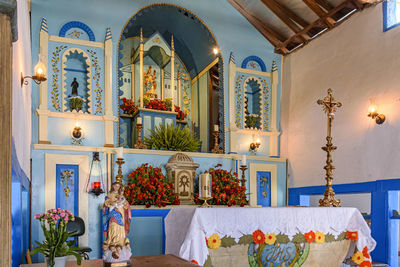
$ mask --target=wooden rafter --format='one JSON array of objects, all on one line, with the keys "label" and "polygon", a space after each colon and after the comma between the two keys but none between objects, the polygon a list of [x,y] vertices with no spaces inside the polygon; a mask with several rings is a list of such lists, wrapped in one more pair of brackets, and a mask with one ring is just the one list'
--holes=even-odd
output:
[{"label": "wooden rafter", "polygon": [[303,0],[303,1],[315,14],[321,18],[324,18],[324,21],[329,28],[333,28],[336,22],[336,21],[329,16],[326,16],[327,13],[319,6],[315,0]]},{"label": "wooden rafter", "polygon": [[[246,18],[258,31],[276,47],[280,46],[283,44],[281,43],[285,41],[285,38],[267,26],[260,20],[251,12],[245,9],[244,7],[234,0],[228,0],[228,2]],[[283,53],[287,53],[290,51],[283,47],[282,48]]]},{"label": "wooden rafter", "polygon": [[326,0],[316,0],[317,3],[328,12],[334,8],[334,6],[333,6]]}]

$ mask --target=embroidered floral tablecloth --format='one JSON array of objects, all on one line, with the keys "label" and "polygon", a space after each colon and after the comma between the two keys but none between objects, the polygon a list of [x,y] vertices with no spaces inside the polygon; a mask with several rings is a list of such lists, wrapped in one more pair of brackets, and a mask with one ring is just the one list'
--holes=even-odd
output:
[{"label": "embroidered floral tablecloth", "polygon": [[[320,244],[325,244],[347,240],[355,242],[355,248],[352,254],[352,261],[362,266],[371,266],[371,260],[369,253],[376,247],[376,242],[371,236],[370,229],[359,211],[355,208],[294,207],[273,207],[267,208],[245,207],[214,207],[210,208],[188,207],[176,207],[171,209],[165,220],[166,246],[166,254],[170,253],[202,265],[209,259],[209,252],[220,247],[229,247],[242,244],[247,245],[249,266],[259,266],[268,254],[272,255],[274,250],[283,255],[283,248],[287,251],[296,250],[292,258],[281,256],[283,262],[297,262],[297,266],[301,266],[301,257],[306,258],[311,247]],[[262,257],[261,253],[267,253]]]}]

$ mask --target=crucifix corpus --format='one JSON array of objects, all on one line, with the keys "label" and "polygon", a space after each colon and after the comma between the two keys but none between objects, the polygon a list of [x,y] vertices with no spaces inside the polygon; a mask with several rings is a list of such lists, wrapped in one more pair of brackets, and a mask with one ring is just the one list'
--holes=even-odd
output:
[{"label": "crucifix corpus", "polygon": [[335,207],[340,207],[341,203],[340,200],[335,199],[335,194],[332,187],[333,171],[335,168],[332,164],[332,157],[331,153],[338,147],[332,145],[331,129],[333,120],[335,115],[336,109],[342,106],[342,104],[336,101],[332,95],[332,90],[328,88],[328,95],[322,100],[318,100],[317,103],[323,106],[323,110],[327,115],[328,118],[327,123],[327,136],[326,138],[327,142],[326,146],[322,147],[322,151],[323,150],[327,152],[327,157],[326,164],[324,168],[326,172],[326,182],[327,180],[326,189],[324,194],[324,198],[319,200],[319,206],[324,207],[334,206]]}]

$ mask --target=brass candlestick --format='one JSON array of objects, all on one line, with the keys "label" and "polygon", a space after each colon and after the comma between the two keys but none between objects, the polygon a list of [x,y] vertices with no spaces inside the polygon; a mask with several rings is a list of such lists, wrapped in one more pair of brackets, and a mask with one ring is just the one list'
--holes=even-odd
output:
[{"label": "brass candlestick", "polygon": [[118,174],[115,178],[116,182],[121,184],[122,185],[123,176],[122,173],[122,166],[125,162],[123,158],[117,158],[117,161],[116,162],[118,166]]},{"label": "brass candlestick", "polygon": [[242,172],[242,178],[241,180],[242,186],[245,186],[246,181],[245,176],[245,171],[247,170],[247,166],[245,165],[241,165],[240,168]]},{"label": "brass candlestick", "polygon": [[210,207],[210,205],[206,202],[211,199],[213,198],[211,197],[199,197],[199,199],[204,201],[204,203],[200,206],[203,207]]},{"label": "brass candlestick", "polygon": [[326,164],[324,168],[326,172],[326,189],[324,194],[324,198],[319,200],[319,206],[324,207],[334,206],[335,207],[340,207],[341,204],[340,200],[335,199],[335,194],[332,187],[333,176],[333,170],[336,168],[332,165],[332,161],[333,162],[331,153],[338,147],[332,145],[331,129],[333,120],[335,115],[336,109],[343,105],[339,102],[335,101],[334,97],[332,95],[332,90],[328,88],[328,95],[322,100],[318,100],[317,103],[323,106],[323,110],[327,115],[328,119],[327,134],[326,138],[327,142],[326,146],[322,147],[322,151],[323,150],[327,152],[327,157]]},{"label": "brass candlestick", "polygon": [[142,135],[142,131],[141,131],[143,128],[142,124],[136,124],[137,132],[138,137],[137,138],[136,144],[134,146],[135,149],[146,149],[146,145],[144,143],[143,145]]},{"label": "brass candlestick", "polygon": [[214,141],[214,146],[212,150],[211,151],[212,153],[216,153],[219,154],[223,153],[223,151],[219,146],[219,135],[220,135],[219,131],[213,131]]}]

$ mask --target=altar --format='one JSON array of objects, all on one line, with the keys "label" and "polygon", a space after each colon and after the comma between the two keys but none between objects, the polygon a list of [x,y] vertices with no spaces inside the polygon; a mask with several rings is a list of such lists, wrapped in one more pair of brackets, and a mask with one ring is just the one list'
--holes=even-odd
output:
[{"label": "altar", "polygon": [[203,266],[283,266],[336,266],[340,266],[343,261],[349,264],[363,266],[371,266],[371,258],[369,254],[376,245],[369,228],[359,211],[355,208],[321,208],[299,207],[284,207],[262,208],[244,207],[216,208],[179,207],[171,209],[165,220],[166,246],[166,253],[175,255]]}]

